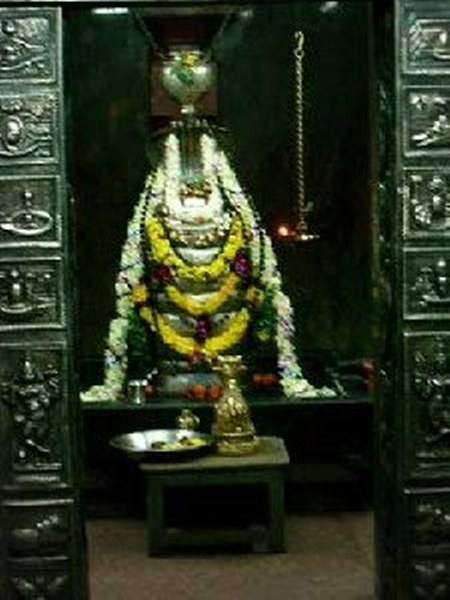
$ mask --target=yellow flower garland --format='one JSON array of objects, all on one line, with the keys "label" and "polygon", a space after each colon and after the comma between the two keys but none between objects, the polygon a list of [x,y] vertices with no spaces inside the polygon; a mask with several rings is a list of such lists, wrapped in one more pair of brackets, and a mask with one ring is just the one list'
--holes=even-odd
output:
[{"label": "yellow flower garland", "polygon": [[237,252],[244,244],[243,225],[241,219],[237,216],[233,219],[227,241],[224,245],[222,252],[207,265],[192,265],[188,264],[179,256],[175,252],[165,234],[164,228],[160,221],[157,217],[153,216],[148,221],[146,226],[151,250],[151,259],[175,269],[181,278],[200,281],[208,281],[216,279],[222,275],[229,264],[235,257]]},{"label": "yellow flower garland", "polygon": [[199,316],[203,314],[212,314],[218,311],[221,306],[227,301],[235,290],[240,279],[238,275],[232,271],[226,278],[219,290],[207,299],[202,301],[196,300],[180,291],[179,288],[171,284],[166,286],[165,291],[169,299],[177,306],[186,312],[193,316]]},{"label": "yellow flower garland", "polygon": [[215,357],[222,352],[228,349],[240,341],[246,332],[249,323],[250,317],[248,310],[245,307],[232,317],[224,330],[218,335],[208,338],[204,343],[200,343],[191,337],[181,335],[175,331],[162,315],[156,314],[156,327],[164,343],[177,352],[184,355],[191,355],[195,353],[203,354],[206,358],[210,359]]},{"label": "yellow flower garland", "polygon": [[155,329],[155,321],[152,309],[148,306],[140,307],[139,314],[143,320],[147,322],[152,330],[153,332]]},{"label": "yellow flower garland", "polygon": [[145,284],[141,283],[140,283],[133,287],[131,297],[132,295],[132,299],[135,304],[142,304],[146,302],[148,300],[149,296],[147,288]]}]

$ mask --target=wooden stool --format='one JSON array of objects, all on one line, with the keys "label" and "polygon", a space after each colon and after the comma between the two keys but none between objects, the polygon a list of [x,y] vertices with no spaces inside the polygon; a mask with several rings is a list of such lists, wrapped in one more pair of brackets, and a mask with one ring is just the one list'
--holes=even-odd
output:
[{"label": "wooden stool", "polygon": [[[225,457],[213,454],[187,462],[167,463],[141,463],[140,468],[146,478],[147,502],[148,552],[152,555],[161,554],[168,548],[180,546],[195,546],[249,543],[255,548],[270,552],[281,552],[285,550],[284,533],[284,472],[290,461],[282,439],[274,437],[261,437],[258,451],[252,455],[240,457]],[[239,494],[239,486],[263,485],[267,493],[268,507],[267,522],[261,527],[247,527],[169,528],[166,523],[166,492],[168,488],[179,487],[220,486],[235,488]]]}]

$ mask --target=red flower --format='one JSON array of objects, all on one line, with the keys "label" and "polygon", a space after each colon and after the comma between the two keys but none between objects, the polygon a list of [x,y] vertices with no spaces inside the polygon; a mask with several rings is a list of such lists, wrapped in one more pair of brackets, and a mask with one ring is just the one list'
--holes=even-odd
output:
[{"label": "red flower", "polygon": [[197,365],[203,362],[204,360],[204,355],[201,351],[195,350],[189,357],[189,361],[192,366]]},{"label": "red flower", "polygon": [[171,279],[172,275],[170,268],[166,265],[162,263],[159,263],[155,268],[152,274],[153,278],[157,280],[160,283],[166,283]]}]

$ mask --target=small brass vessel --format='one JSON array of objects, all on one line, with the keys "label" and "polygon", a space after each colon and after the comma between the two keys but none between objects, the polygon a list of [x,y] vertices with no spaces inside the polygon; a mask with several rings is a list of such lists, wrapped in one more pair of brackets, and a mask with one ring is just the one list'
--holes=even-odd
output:
[{"label": "small brass vessel", "polygon": [[183,409],[176,419],[176,424],[179,429],[191,430],[195,430],[198,428],[200,421],[198,416],[197,416],[191,411],[187,409]]},{"label": "small brass vessel", "polygon": [[215,442],[217,454],[228,456],[241,456],[254,453],[258,447],[258,442],[248,405],[239,386],[238,378],[240,373],[244,369],[241,356],[219,356],[213,369],[221,376],[223,384],[223,393],[221,397],[215,404],[215,413],[212,432]]}]

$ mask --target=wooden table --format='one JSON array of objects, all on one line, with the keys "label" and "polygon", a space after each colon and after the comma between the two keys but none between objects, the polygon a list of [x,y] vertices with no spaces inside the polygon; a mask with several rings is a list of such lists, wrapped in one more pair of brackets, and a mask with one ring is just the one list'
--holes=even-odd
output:
[{"label": "wooden table", "polygon": [[[182,546],[191,546],[251,544],[255,550],[271,552],[281,552],[285,550],[284,533],[284,477],[289,458],[282,439],[275,437],[261,437],[258,451],[252,455],[240,457],[227,457],[211,454],[188,462],[164,463],[141,463],[140,468],[146,478],[148,551],[152,555],[160,554],[170,548]],[[226,488],[236,488],[236,495],[244,485],[262,486],[266,490],[268,507],[265,524],[256,526],[250,523],[245,527],[171,527],[167,525],[166,491],[170,488],[198,488],[202,486],[222,486]]]}]

